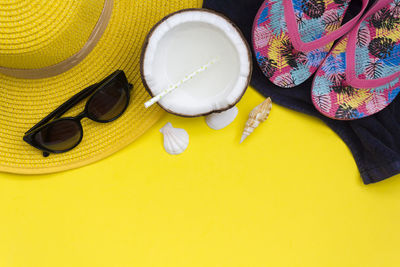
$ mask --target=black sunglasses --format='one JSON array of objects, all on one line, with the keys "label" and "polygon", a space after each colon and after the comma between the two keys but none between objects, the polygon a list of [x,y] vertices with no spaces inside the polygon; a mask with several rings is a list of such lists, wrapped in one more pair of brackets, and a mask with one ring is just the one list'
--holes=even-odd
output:
[{"label": "black sunglasses", "polygon": [[[75,95],[56,109],[25,133],[23,140],[32,146],[44,152],[43,156],[47,157],[51,153],[61,153],[66,152],[76,147],[81,141],[83,137],[83,129],[81,124],[81,120],[86,117],[94,121],[101,123],[105,123],[113,121],[120,117],[128,107],[130,99],[130,92],[133,87],[128,81],[123,71],[117,70],[102,81],[96,84],[90,86]],[[59,118],[65,113],[80,102],[90,96],[87,102],[84,111],[74,117]]]}]

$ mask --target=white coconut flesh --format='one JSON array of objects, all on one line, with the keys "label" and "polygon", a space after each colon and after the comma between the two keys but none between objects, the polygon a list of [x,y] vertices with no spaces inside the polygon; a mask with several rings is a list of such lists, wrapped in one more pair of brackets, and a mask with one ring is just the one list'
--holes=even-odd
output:
[{"label": "white coconut flesh", "polygon": [[189,10],[176,13],[167,18],[154,29],[148,38],[148,43],[143,52],[142,61],[142,74],[146,87],[153,95],[157,95],[171,85],[175,84],[189,74],[215,59],[218,61],[175,90],[164,97],[159,102],[160,106],[172,113],[184,116],[197,116],[225,110],[235,105],[247,89],[252,66],[249,48],[240,32],[226,18],[206,10],[200,9],[198,10]]}]

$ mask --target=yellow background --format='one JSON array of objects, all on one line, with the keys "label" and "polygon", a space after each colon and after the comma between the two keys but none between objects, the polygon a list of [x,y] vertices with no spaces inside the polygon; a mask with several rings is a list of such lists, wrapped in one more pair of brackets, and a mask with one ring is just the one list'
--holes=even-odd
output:
[{"label": "yellow background", "polygon": [[[243,144],[239,145],[240,136],[249,111],[264,99],[250,88],[238,106],[240,111],[238,118],[228,127],[219,131],[208,129],[203,118],[189,119],[167,115],[139,140],[118,153],[100,162],[79,169],[57,174],[38,176],[0,175],[0,266],[42,267],[83,266],[174,266],[275,266],[342,266],[400,266],[400,178],[396,177],[374,185],[363,185],[350,151],[332,131],[317,119],[274,105],[270,118],[255,131]],[[176,127],[186,128],[191,138],[188,150],[180,156],[170,156],[163,150],[161,134],[158,130],[169,120]]]}]

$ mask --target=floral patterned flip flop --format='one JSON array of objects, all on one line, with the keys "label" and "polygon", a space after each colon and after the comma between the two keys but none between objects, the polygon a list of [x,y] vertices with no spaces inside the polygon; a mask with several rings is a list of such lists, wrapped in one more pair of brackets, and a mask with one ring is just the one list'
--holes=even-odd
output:
[{"label": "floral patterned flip flop", "polygon": [[331,49],[333,42],[351,30],[358,21],[368,4],[368,0],[363,0],[362,9],[358,15],[342,26],[341,25],[343,19],[346,11],[351,0],[267,0],[262,5],[258,12],[253,25],[253,46],[258,64],[265,75],[268,78],[275,84],[284,88],[288,88],[296,86],[302,83],[306,80],[316,71]]},{"label": "floral patterned flip flop", "polygon": [[332,50],[317,72],[313,82],[312,99],[315,106],[322,114],[331,118],[342,120],[350,120],[362,118],[377,113],[390,104],[400,91],[400,0],[379,0],[364,16],[353,30],[339,41]]}]

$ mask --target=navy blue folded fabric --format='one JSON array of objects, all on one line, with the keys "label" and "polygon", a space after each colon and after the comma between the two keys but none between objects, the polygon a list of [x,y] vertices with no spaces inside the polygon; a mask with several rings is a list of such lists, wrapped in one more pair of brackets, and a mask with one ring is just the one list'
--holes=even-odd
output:
[{"label": "navy blue folded fabric", "polygon": [[[336,121],[323,116],[314,107],[311,100],[311,88],[312,78],[300,86],[290,89],[283,89],[276,86],[269,81],[261,72],[254,58],[254,70],[251,82],[251,85],[263,95],[271,97],[275,103],[312,116],[318,117],[323,121],[342,138],[350,149],[354,157],[362,178],[365,184],[375,183],[400,173],[400,118],[397,112],[400,112],[400,100],[398,96],[391,105],[384,110],[372,116],[362,119],[354,121]],[[260,8],[264,0],[204,0],[204,7],[217,11],[225,15],[235,22],[242,31],[249,43],[251,44],[251,33],[253,21],[259,8]],[[346,15],[345,21],[357,14],[361,5],[361,0],[353,0],[350,5],[349,11]]]}]

